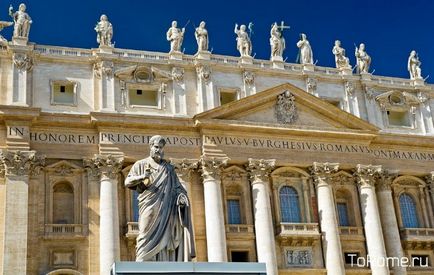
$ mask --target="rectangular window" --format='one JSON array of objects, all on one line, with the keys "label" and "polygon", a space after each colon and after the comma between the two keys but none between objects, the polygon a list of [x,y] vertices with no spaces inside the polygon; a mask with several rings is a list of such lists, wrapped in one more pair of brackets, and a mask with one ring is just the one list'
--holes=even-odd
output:
[{"label": "rectangular window", "polygon": [[241,218],[240,201],[238,200],[227,200],[227,204],[228,220],[228,224],[241,224]]},{"label": "rectangular window", "polygon": [[56,104],[63,105],[76,105],[76,83],[64,80],[60,80],[62,81],[51,81],[51,104],[56,105]]},{"label": "rectangular window", "polygon": [[348,217],[348,213],[347,204],[345,203],[337,203],[337,207],[339,219],[339,225],[342,226],[350,226],[349,220]]},{"label": "rectangular window", "polygon": [[356,265],[357,261],[358,256],[359,258],[359,253],[357,252],[345,252],[344,255],[345,264],[354,265]]},{"label": "rectangular window", "polygon": [[158,91],[156,90],[150,90],[134,89],[130,89],[129,92],[129,105],[138,106],[146,106],[157,107],[158,105]]},{"label": "rectangular window", "polygon": [[409,127],[413,126],[411,124],[410,116],[408,110],[407,112],[387,111],[388,121],[389,125],[392,126],[402,126]]},{"label": "rectangular window", "polygon": [[132,206],[133,222],[138,222],[139,216],[138,199],[138,192],[134,190],[132,192],[132,197],[131,202]]}]

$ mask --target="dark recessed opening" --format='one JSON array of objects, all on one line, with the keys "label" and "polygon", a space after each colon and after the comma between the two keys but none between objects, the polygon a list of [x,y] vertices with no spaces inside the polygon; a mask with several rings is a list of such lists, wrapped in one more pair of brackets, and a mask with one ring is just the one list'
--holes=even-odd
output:
[{"label": "dark recessed opening", "polygon": [[143,91],[140,89],[137,90],[137,95],[142,95]]},{"label": "dark recessed opening", "polygon": [[359,257],[359,253],[357,252],[345,252],[344,255],[345,260],[345,264],[349,264],[356,265],[357,259]]},{"label": "dark recessed opening", "polygon": [[231,251],[231,256],[232,262],[249,262],[248,251]]},{"label": "dark recessed opening", "polygon": [[62,85],[60,87],[60,92],[63,93],[66,91],[66,87]]}]

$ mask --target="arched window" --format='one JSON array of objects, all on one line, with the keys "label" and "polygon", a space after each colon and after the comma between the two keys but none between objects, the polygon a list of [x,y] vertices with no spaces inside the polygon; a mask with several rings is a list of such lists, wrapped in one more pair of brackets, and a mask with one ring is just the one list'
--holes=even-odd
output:
[{"label": "arched window", "polygon": [[54,185],[53,190],[53,224],[74,224],[74,192],[72,187],[69,183],[65,182],[61,182]]},{"label": "arched window", "polygon": [[301,218],[299,204],[299,200],[297,191],[292,187],[286,186],[285,186],[281,188],[279,193],[280,201],[281,221],[284,222],[292,222],[296,223],[301,222]]},{"label": "arched window", "polygon": [[399,199],[399,203],[400,207],[402,221],[404,228],[418,228],[419,226],[419,222],[417,216],[417,214],[416,205],[412,197],[408,194],[404,194],[406,193],[400,195]]}]

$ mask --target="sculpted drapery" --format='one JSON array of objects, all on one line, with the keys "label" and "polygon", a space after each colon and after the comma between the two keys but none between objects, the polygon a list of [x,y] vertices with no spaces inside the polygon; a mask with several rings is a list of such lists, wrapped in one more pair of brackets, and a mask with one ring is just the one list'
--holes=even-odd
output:
[{"label": "sculpted drapery", "polygon": [[126,186],[138,192],[139,214],[139,234],[137,238],[136,253],[136,261],[188,261],[195,257],[194,242],[191,219],[190,209],[190,205],[185,188],[181,184],[174,170],[173,166],[162,158],[163,154],[162,149],[165,143],[164,138],[150,139],[151,153],[151,157],[137,161],[131,169],[125,181]]}]

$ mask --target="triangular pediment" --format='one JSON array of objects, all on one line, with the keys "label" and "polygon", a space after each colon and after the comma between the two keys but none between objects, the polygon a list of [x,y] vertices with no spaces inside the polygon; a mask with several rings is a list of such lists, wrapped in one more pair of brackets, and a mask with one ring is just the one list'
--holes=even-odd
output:
[{"label": "triangular pediment", "polygon": [[243,123],[251,125],[264,125],[276,127],[307,129],[338,129],[342,130],[347,129],[378,132],[379,128],[349,113],[342,110],[322,99],[312,95],[290,84],[283,84],[258,93],[199,114],[194,117],[197,120],[209,120],[230,121],[238,124]]}]

